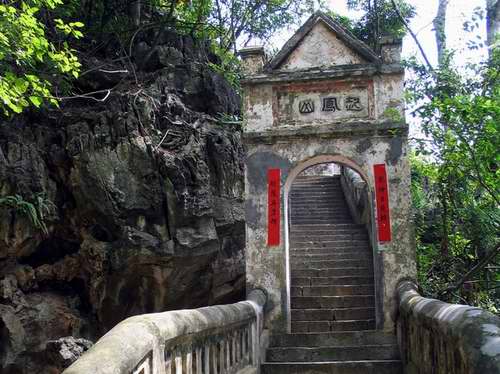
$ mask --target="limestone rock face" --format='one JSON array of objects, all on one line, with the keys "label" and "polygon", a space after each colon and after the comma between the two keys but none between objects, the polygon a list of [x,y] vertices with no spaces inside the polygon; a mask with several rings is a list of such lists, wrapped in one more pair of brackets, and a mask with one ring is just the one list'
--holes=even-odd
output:
[{"label": "limestone rock face", "polygon": [[239,98],[222,77],[208,67],[207,62],[217,62],[204,45],[184,36],[168,33],[154,50],[148,45],[147,36],[138,39],[136,53],[138,84],[132,74],[119,78],[96,69],[83,77],[79,83],[86,91],[111,89],[107,101],[75,100],[62,106],[62,110],[27,115],[7,123],[0,123],[0,196],[17,195],[42,210],[44,227],[38,227],[20,207],[0,206],[0,373],[56,373],[58,366],[47,362],[47,342],[70,336],[95,340],[121,320],[131,315],[237,301],[244,297],[244,278],[243,151],[239,128],[218,122],[215,118],[220,114],[236,114],[239,110]]}]

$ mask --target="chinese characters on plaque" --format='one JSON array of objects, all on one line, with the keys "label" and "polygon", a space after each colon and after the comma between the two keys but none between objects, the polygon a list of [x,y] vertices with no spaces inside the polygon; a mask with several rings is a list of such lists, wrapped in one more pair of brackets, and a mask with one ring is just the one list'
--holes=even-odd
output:
[{"label": "chinese characters on plaque", "polygon": [[385,164],[378,164],[374,166],[375,189],[377,214],[378,238],[380,242],[386,242],[391,240],[391,233],[390,214],[387,176]]},{"label": "chinese characters on plaque", "polygon": [[267,246],[278,246],[280,243],[280,169],[268,169],[268,235]]},{"label": "chinese characters on plaque", "polygon": [[[344,98],[333,96],[328,96],[320,99],[321,103],[320,107],[322,112],[338,112],[342,111],[355,112],[360,112],[365,108],[361,102],[361,98],[356,96],[348,96]],[[314,101],[310,99],[299,101],[299,112],[302,114],[306,114],[313,113],[316,107]]]}]

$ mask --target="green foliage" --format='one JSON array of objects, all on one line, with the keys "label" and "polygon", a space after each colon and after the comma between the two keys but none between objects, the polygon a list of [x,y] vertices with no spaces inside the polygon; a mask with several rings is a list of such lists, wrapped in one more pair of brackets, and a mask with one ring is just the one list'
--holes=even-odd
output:
[{"label": "green foliage", "polygon": [[210,28],[214,30],[215,35],[218,40],[220,48],[235,51],[238,44],[246,45],[253,37],[265,42],[278,30],[300,22],[303,15],[312,13],[317,2],[313,0],[302,0],[298,1],[290,0],[272,0],[258,1],[236,0],[214,0],[212,8],[207,21]]},{"label": "green foliage", "polygon": [[212,45],[214,53],[220,58],[220,63],[217,64],[209,62],[208,64],[212,70],[217,72],[222,75],[231,86],[239,93],[241,89],[240,83],[241,75],[241,67],[240,60],[230,51],[220,49],[218,45]]},{"label": "green foliage", "polygon": [[45,222],[47,215],[51,214],[56,206],[42,194],[36,194],[32,200],[33,201],[28,201],[19,195],[11,195],[0,197],[0,207],[4,206],[5,207],[13,210],[17,213],[25,216],[30,220],[34,227],[40,230],[45,234],[47,234],[48,230]]},{"label": "green foliage", "polygon": [[398,109],[394,108],[388,108],[383,112],[382,116],[394,122],[400,122],[404,120],[403,117]]},{"label": "green foliage", "polygon": [[[347,3],[349,8],[354,10],[363,11],[364,13],[360,19],[352,23],[348,29],[357,37],[371,46],[377,49],[380,37],[386,35],[401,38],[406,34],[405,26],[398,15],[390,0],[348,0]],[[415,16],[415,8],[405,0],[395,0],[396,4],[403,18],[408,21]]]},{"label": "green foliage", "polygon": [[453,65],[453,54],[448,54],[437,70],[419,64],[414,60],[408,62],[408,67],[413,70],[416,77],[407,83],[408,97],[416,107],[413,113],[419,120],[424,136],[416,141],[416,151],[418,155],[412,158],[412,194],[417,226],[417,245],[420,281],[425,291],[432,296],[453,302],[463,302],[488,308],[494,312],[499,310],[499,279],[498,274],[500,213],[499,209],[500,183],[499,155],[500,143],[500,72],[500,53],[496,50],[489,60],[479,64],[465,66],[465,72]]},{"label": "green foliage", "polygon": [[55,32],[61,35],[57,42],[49,40],[46,34],[47,29],[45,23],[41,22],[42,17],[50,17],[50,12],[63,3],[59,0],[31,0],[30,2],[14,1],[4,4],[0,4],[0,111],[5,115],[22,112],[26,108],[30,106],[40,107],[42,103],[47,101],[53,104],[58,104],[51,90],[52,86],[51,75],[56,74],[71,75],[77,78],[80,65],[74,51],[66,43],[66,37],[80,38],[82,34],[78,29],[84,25],[78,22],[66,23],[59,19],[53,19]]}]

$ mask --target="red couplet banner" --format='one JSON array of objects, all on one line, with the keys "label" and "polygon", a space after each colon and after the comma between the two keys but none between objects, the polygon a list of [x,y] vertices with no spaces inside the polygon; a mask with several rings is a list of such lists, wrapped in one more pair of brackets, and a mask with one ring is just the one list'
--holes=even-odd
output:
[{"label": "red couplet banner", "polygon": [[268,235],[267,246],[278,246],[280,243],[280,169],[268,169],[268,175],[267,173],[268,183]]},{"label": "red couplet banner", "polygon": [[374,166],[375,188],[377,211],[378,238],[380,242],[384,242],[391,241],[391,232],[390,213],[388,191],[388,184],[385,164],[376,164]]}]

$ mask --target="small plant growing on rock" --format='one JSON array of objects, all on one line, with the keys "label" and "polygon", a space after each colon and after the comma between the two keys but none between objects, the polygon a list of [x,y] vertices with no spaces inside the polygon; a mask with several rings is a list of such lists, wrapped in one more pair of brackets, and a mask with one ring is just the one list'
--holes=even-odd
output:
[{"label": "small plant growing on rock", "polygon": [[48,234],[48,229],[45,221],[47,216],[53,212],[55,208],[55,205],[41,193],[35,195],[33,201],[28,201],[19,195],[8,195],[0,198],[0,207],[5,207],[14,211],[27,217],[34,226],[45,234]]}]

